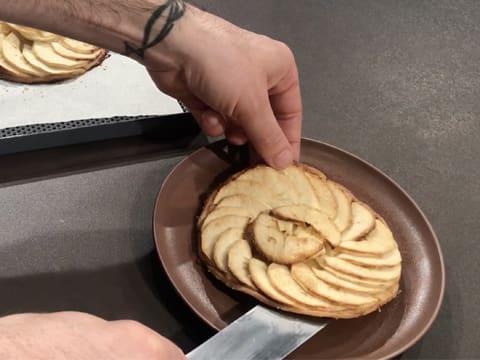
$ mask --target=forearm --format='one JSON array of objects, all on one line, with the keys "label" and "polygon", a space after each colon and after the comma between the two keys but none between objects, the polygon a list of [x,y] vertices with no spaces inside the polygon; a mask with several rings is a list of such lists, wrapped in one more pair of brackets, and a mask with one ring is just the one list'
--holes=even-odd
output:
[{"label": "forearm", "polygon": [[142,62],[157,86],[165,93],[183,102],[191,111],[208,135],[217,136],[224,132],[229,140],[238,144],[244,143],[248,140],[268,164],[281,168],[299,159],[302,109],[298,73],[293,54],[285,44],[240,28],[220,18],[197,9],[189,5],[185,7],[182,0],[0,0],[0,19],[39,28],[87,42],[130,56]]},{"label": "forearm", "polygon": [[[165,39],[175,37],[174,32],[181,32],[180,28],[188,26],[184,24],[188,15],[183,0],[24,0],[20,1],[0,0],[0,20],[11,22],[42,29],[97,45],[131,57],[143,62],[149,62],[149,57],[156,56],[155,62],[173,66],[173,51],[172,47],[173,39],[168,43]],[[150,50],[156,48],[155,54]]]}]

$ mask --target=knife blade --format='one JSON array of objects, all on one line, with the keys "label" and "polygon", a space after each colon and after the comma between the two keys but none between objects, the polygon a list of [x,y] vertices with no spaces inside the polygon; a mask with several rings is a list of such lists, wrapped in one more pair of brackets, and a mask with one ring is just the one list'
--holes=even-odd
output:
[{"label": "knife blade", "polygon": [[308,318],[276,311],[262,306],[258,305],[233,322],[208,340],[187,354],[187,360],[212,360],[216,359],[243,360],[279,360],[284,358],[328,324],[328,320],[315,318]]}]

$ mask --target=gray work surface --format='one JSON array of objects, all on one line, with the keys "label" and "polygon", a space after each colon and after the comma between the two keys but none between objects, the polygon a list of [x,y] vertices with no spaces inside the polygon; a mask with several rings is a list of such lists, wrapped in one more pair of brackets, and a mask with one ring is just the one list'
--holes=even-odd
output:
[{"label": "gray work surface", "polygon": [[[304,108],[303,135],[330,143],[359,155],[391,176],[414,198],[430,220],[439,237],[446,263],[447,285],[444,302],[438,318],[424,338],[404,354],[403,358],[472,358],[480,356],[480,345],[478,341],[480,250],[480,140],[480,1],[339,1],[248,0],[234,1],[196,1],[207,9],[249,29],[283,40],[293,49],[299,66]],[[154,249],[151,227],[152,212],[155,196],[164,177],[181,156],[182,151],[127,139],[103,143],[100,148],[87,145],[0,158],[0,314],[25,311],[83,310],[111,319],[124,318],[137,319],[170,338],[187,351],[213,334],[181,301],[161,270]]]}]

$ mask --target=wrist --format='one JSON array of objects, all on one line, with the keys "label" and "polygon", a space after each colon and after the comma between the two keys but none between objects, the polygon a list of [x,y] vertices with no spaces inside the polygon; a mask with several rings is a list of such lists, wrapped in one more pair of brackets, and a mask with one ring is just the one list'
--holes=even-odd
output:
[{"label": "wrist", "polygon": [[178,67],[178,59],[176,55],[178,33],[189,26],[191,20],[190,11],[183,0],[146,0],[139,6],[126,6],[117,2],[117,19],[110,17],[103,19],[100,26],[104,31],[113,35],[118,41],[118,52],[146,64],[153,63],[162,68]]}]

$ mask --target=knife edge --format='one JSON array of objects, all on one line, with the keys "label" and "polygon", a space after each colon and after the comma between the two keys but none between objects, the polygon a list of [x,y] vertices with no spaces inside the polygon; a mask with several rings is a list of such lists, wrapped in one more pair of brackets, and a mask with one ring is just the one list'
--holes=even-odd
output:
[{"label": "knife edge", "polygon": [[241,360],[279,360],[284,358],[328,324],[328,320],[314,318],[310,319],[269,309],[263,306],[257,305],[205,342],[186,355],[188,360],[209,360],[218,359]]}]

